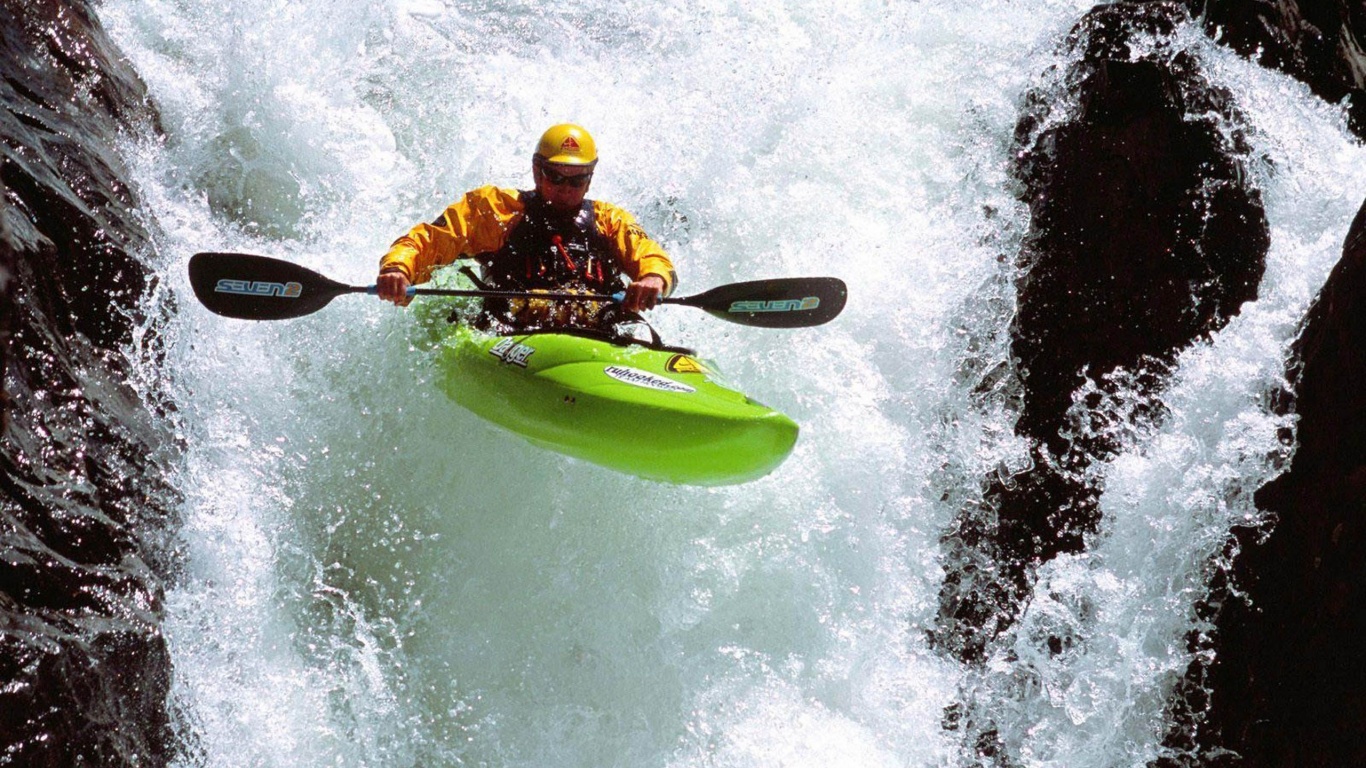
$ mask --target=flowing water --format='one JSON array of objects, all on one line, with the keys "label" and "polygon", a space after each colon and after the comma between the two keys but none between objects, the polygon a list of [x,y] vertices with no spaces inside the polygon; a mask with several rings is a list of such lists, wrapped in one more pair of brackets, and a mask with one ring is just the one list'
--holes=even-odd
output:
[{"label": "flowing water", "polygon": [[[1279,421],[1264,410],[1297,323],[1331,267],[1366,184],[1366,156],[1348,138],[1338,109],[1314,101],[1303,86],[1250,65],[1191,32],[1185,42],[1249,116],[1274,241],[1259,298],[1210,342],[1187,351],[1165,397],[1173,415],[1105,466],[1104,526],[1087,553],[1050,563],[1016,632],[982,668],[968,668],[929,648],[945,557],[938,540],[988,476],[1023,460],[1005,397],[975,390],[982,376],[1004,364],[1013,299],[1011,257],[1029,222],[1008,175],[1013,127],[1025,91],[1043,82],[1060,38],[1090,5],[1076,0],[867,0],[847,3],[452,0],[106,0],[99,13],[149,85],[164,115],[165,141],[132,149],[144,197],[161,230],[154,259],[182,311],[167,335],[189,457],[182,469],[185,573],[167,598],[184,766],[931,766],[972,764],[972,732],[945,709],[993,726],[1019,766],[1140,766],[1160,753],[1164,699],[1190,660],[1183,639],[1231,525],[1256,515],[1249,494],[1275,472]],[[652,484],[548,453],[483,423],[444,398],[411,313],[358,296],[296,321],[254,324],[211,316],[190,295],[184,264],[195,250],[239,250],[289,258],[349,283],[369,282],[388,243],[474,185],[527,186],[530,151],[541,129],[567,119],[589,126],[603,156],[591,194],[626,206],[673,253],[686,295],[720,283],[784,275],[834,274],[849,282],[850,304],[838,322],[814,330],[770,331],[733,326],[682,307],[652,313],[665,337],[697,347],[754,397],[790,413],[804,428],[795,454],[769,478],[738,487],[699,489]],[[1043,637],[1068,636],[1067,652],[1050,656]]]}]

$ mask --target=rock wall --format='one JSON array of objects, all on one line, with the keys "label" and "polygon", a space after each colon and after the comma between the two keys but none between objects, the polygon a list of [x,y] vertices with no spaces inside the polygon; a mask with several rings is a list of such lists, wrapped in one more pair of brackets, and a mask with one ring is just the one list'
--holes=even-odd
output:
[{"label": "rock wall", "polygon": [[1167,744],[1181,754],[1162,765],[1327,766],[1366,765],[1366,740],[1361,731],[1366,715],[1366,657],[1360,652],[1366,632],[1366,208],[1363,204],[1347,236],[1342,257],[1313,306],[1294,345],[1288,376],[1293,385],[1293,407],[1298,416],[1296,449],[1289,471],[1258,491],[1257,506],[1274,516],[1271,529],[1237,531],[1237,551],[1227,585],[1216,585],[1210,611],[1215,628],[1204,641],[1213,652],[1211,664],[1199,656],[1174,702],[1174,727]]},{"label": "rock wall", "polygon": [[[1099,483],[1086,472],[1092,463],[1113,456],[1117,435],[1161,417],[1160,389],[1169,366],[1183,349],[1222,327],[1256,293],[1270,239],[1259,193],[1247,180],[1248,149],[1239,138],[1243,123],[1228,94],[1211,87],[1189,55],[1172,50],[1168,41],[1188,16],[1178,3],[1122,3],[1097,7],[1074,28],[1065,43],[1071,66],[1053,80],[1060,90],[1033,93],[1017,131],[1017,175],[1032,213],[1031,228],[1018,259],[1017,314],[1010,332],[1022,403],[1015,430],[1034,445],[1031,470],[990,482],[982,506],[968,510],[946,544],[954,553],[942,593],[937,642],[966,661],[981,660],[990,641],[1011,624],[1031,588],[1037,565],[1062,553],[1080,551],[1098,523]],[[1129,46],[1137,40],[1146,53],[1135,59]]]},{"label": "rock wall", "polygon": [[[1031,232],[1019,257],[1018,313],[1011,330],[1020,388],[1018,432],[1035,446],[1029,471],[988,481],[981,507],[969,509],[945,543],[951,551],[935,641],[969,663],[984,659],[995,636],[1008,629],[1031,589],[1035,567],[1060,553],[1079,551],[1096,527],[1100,481],[1087,470],[1118,448],[1115,436],[1161,419],[1163,377],[1180,350],[1223,326],[1243,302],[1254,299],[1270,241],[1258,194],[1246,181],[1249,156],[1240,136],[1244,124],[1227,95],[1207,87],[1190,57],[1165,53],[1163,39],[1187,19],[1174,2],[1098,5],[1067,38],[1071,70],[1053,80],[1061,89],[1031,95],[1018,130],[1020,180],[1033,215]],[[1218,574],[1200,611],[1207,628],[1191,634],[1196,659],[1169,705],[1168,754],[1156,766],[1366,766],[1366,662],[1356,650],[1366,629],[1366,212],[1364,205],[1346,238],[1343,256],[1306,319],[1289,362],[1287,403],[1299,416],[1290,471],[1257,493],[1257,505],[1271,515],[1269,527],[1233,532],[1227,549],[1233,568]],[[1366,6],[1341,2],[1199,0],[1185,3],[1214,38],[1308,83],[1314,92],[1335,103],[1345,100],[1351,129],[1366,136]],[[1012,765],[990,728],[990,714],[955,712],[973,725],[965,736],[987,765]],[[1143,38],[1145,56],[1131,57],[1128,40]]]},{"label": "rock wall", "polygon": [[160,630],[162,578],[171,568],[165,540],[176,498],[165,477],[176,450],[165,420],[131,384],[127,347],[144,321],[139,308],[155,277],[135,256],[149,240],[115,148],[120,137],[152,134],[156,120],[141,82],[117,54],[85,1],[51,2],[4,0],[0,2],[0,230],[0,324],[5,334],[3,362],[8,409],[0,444],[0,740],[6,765],[44,766],[165,764],[171,753],[167,697],[171,669]]},{"label": "rock wall", "polygon": [[1347,100],[1347,111],[1352,129],[1359,136],[1366,137],[1366,52],[1362,49],[1366,36],[1366,4],[1343,0],[1187,0],[1188,8],[1200,17],[1208,33],[1215,39],[1269,67],[1282,71],[1308,84],[1313,92],[1331,103],[1337,104]]},{"label": "rock wall", "polygon": [[[1366,401],[1366,271],[1366,205],[1347,233],[1342,257],[1315,302],[1294,345],[1286,376],[1293,386],[1283,407],[1297,413],[1296,447],[1289,471],[1257,492],[1257,507],[1271,515],[1268,529],[1236,530],[1228,545],[1233,568],[1217,577],[1200,611],[1210,628],[1191,635],[1196,659],[1170,702],[1171,727],[1165,744],[1172,752],[1159,766],[1366,766],[1366,739],[1359,734],[1366,711],[1366,665],[1356,650],[1366,625]],[[1331,103],[1345,103],[1350,129],[1366,138],[1366,5],[1340,0],[1192,0],[1189,4],[1211,36],[1247,56],[1307,83],[1312,91]]]}]

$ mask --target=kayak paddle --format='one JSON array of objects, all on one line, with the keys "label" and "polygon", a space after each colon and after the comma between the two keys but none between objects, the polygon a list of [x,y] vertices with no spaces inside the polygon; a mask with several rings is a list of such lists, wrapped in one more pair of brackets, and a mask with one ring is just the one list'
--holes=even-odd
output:
[{"label": "kayak paddle", "polygon": [[[356,293],[377,294],[376,286],[348,286],[294,263],[259,255],[209,252],[193,254],[189,263],[190,279],[195,295],[208,310],[220,315],[238,319],[273,320],[300,317],[320,310],[340,295]],[[694,296],[662,298],[660,303],[696,307],[725,320],[744,325],[773,328],[813,327],[831,321],[842,311],[847,299],[847,288],[841,279],[830,277],[801,277],[750,281],[719,286]],[[610,295],[426,288],[409,287],[409,296],[445,296],[602,302],[621,302],[625,292]]]}]

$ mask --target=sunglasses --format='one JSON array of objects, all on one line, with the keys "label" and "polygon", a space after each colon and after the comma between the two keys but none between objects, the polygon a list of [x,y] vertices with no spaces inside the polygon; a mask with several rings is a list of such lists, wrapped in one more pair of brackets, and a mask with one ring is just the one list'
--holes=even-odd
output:
[{"label": "sunglasses", "polygon": [[592,177],[592,172],[579,175],[567,175],[559,173],[546,164],[538,164],[537,166],[547,183],[557,186],[569,186],[575,188],[584,188],[588,186]]}]

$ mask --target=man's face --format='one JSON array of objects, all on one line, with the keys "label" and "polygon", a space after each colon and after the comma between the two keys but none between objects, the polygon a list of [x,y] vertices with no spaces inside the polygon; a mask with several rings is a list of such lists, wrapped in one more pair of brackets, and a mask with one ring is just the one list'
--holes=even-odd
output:
[{"label": "man's face", "polygon": [[565,212],[577,211],[582,204],[587,192],[593,171],[592,167],[545,163],[538,161],[533,163],[533,174],[538,194],[556,211]]}]

